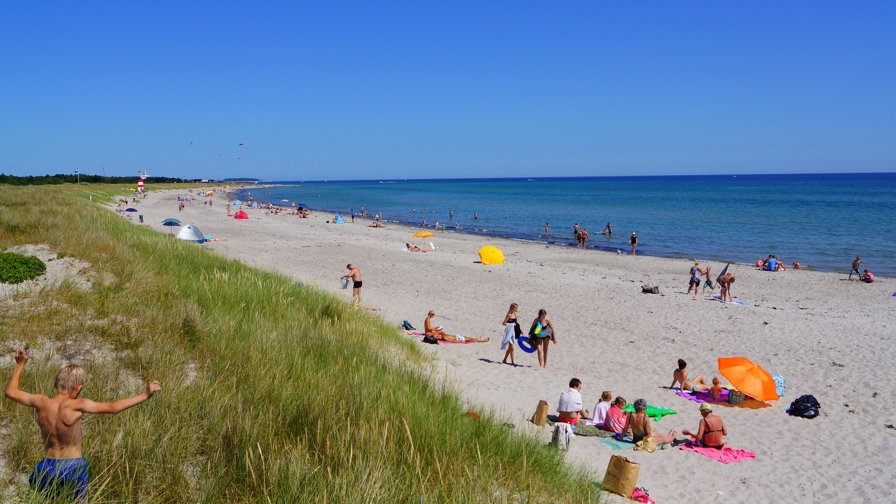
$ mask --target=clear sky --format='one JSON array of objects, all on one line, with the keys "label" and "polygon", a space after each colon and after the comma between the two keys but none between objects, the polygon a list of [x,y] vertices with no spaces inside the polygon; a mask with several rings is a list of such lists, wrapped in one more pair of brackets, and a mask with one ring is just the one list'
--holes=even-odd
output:
[{"label": "clear sky", "polygon": [[0,20],[0,172],[17,175],[73,172],[129,175],[145,169],[152,175],[216,178],[247,176],[272,180],[337,179],[896,171],[896,2],[422,2],[270,2],[207,2],[5,2]]}]

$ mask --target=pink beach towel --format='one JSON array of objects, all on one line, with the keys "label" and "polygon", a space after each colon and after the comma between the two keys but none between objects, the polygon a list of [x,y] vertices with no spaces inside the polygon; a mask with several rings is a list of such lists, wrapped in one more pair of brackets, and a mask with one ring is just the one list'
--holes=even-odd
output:
[{"label": "pink beach towel", "polygon": [[[467,341],[463,342],[452,342],[441,340],[439,340],[439,344],[472,344],[476,342]],[[411,332],[410,334],[416,338],[422,339],[425,335],[423,333],[415,332]]]},{"label": "pink beach towel", "polygon": [[697,452],[707,457],[726,464],[736,462],[751,460],[755,459],[756,453],[740,449],[734,449],[729,447],[725,447],[720,450],[713,448],[707,448],[695,445],[689,442],[679,446],[681,450]]}]

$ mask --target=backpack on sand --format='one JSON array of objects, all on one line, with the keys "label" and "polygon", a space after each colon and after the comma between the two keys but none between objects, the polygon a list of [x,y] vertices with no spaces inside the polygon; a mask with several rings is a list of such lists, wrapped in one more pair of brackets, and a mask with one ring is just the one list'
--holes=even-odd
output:
[{"label": "backpack on sand", "polygon": [[819,411],[820,405],[815,397],[811,395],[803,395],[792,402],[788,412],[792,416],[796,416],[809,419],[813,419],[819,415]]},{"label": "backpack on sand", "polygon": [[423,343],[434,344],[439,344],[437,339],[433,336],[429,335],[424,337],[422,341]]}]

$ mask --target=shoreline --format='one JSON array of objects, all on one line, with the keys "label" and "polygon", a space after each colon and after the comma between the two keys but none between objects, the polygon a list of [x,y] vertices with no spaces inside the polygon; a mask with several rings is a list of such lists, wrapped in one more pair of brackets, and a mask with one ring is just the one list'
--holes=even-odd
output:
[{"label": "shoreline", "polygon": [[[494,238],[572,248],[578,248],[570,232],[569,238],[553,238],[544,239],[544,235],[534,235],[526,233],[509,233],[471,227],[456,228],[445,226],[446,234],[462,234],[487,238]],[[639,246],[638,255],[677,260],[691,260],[695,259],[753,267],[753,261],[733,261],[725,258],[732,255],[728,252],[697,253],[702,257],[694,255],[675,252],[667,253],[651,253],[649,248],[643,244]],[[590,238],[586,250],[599,252],[629,254],[628,244],[600,244],[600,240],[619,239],[625,241],[627,237],[621,233],[608,236],[596,231]],[[248,193],[262,189],[285,187],[299,187],[299,185],[284,183],[274,183],[236,189],[232,192],[244,202]],[[400,219],[383,219],[384,223],[404,226],[411,229],[430,231],[439,234],[431,227],[422,227],[419,222]],[[803,271],[823,272],[848,275],[849,267],[835,266],[828,268],[821,268],[805,263]],[[345,212],[341,209],[311,206],[307,207],[315,212],[339,214],[346,218]],[[282,205],[282,202],[262,198],[253,199],[265,204]],[[875,278],[895,278],[885,273],[875,273]],[[844,258],[844,264],[851,263],[852,257]],[[373,181],[344,181],[349,183],[362,182],[369,183]],[[767,253],[757,253],[757,257],[765,257]],[[788,269],[793,268],[788,263]]]},{"label": "shoreline", "polygon": [[[732,292],[744,305],[724,305],[706,295],[685,295],[691,261],[638,255],[581,254],[577,248],[456,233],[439,234],[424,241],[436,244],[436,253],[402,252],[414,228],[391,224],[383,230],[360,224],[325,224],[328,215],[317,213],[306,219],[249,209],[250,220],[236,221],[224,215],[228,195],[219,191],[213,209],[197,203],[178,213],[175,192],[152,193],[140,207],[151,227],[167,234],[160,220],[174,216],[226,241],[207,244],[208,249],[259,268],[274,271],[348,299],[352,294],[338,285],[348,262],[362,269],[364,302],[393,325],[408,319],[418,330],[428,309],[436,311],[436,323],[452,333],[492,338],[484,344],[425,346],[424,350],[435,357],[434,371],[452,383],[471,404],[493,409],[517,426],[548,438],[550,430],[534,428],[527,422],[539,400],[546,400],[553,414],[558,396],[572,376],[582,379],[585,408],[592,409],[602,391],[674,409],[679,413],[655,423],[659,431],[697,429],[699,406],[667,390],[677,358],[686,359],[692,372],[717,377],[716,358],[741,354],[787,380],[786,396],[762,410],[721,408],[731,446],[757,452],[757,460],[727,465],[676,449],[653,453],[615,451],[595,438],[575,438],[566,460],[589,468],[599,482],[611,455],[617,452],[642,465],[639,481],[658,502],[711,501],[721,492],[735,501],[816,500],[837,501],[886,498],[896,491],[888,451],[896,447],[896,432],[884,428],[896,414],[896,348],[892,344],[895,324],[893,282],[886,278],[872,284],[846,280],[844,274],[814,271],[762,272],[751,266],[731,265],[737,279]],[[548,369],[539,369],[534,355],[516,349],[517,368],[501,364],[501,322],[510,302],[520,303],[521,325],[529,324],[538,308],[545,308],[557,328],[557,344],[550,347]],[[783,410],[801,394],[814,394],[822,404],[821,416],[811,421],[787,416]],[[485,244],[499,245],[508,260],[501,266],[479,265],[476,251]],[[660,285],[660,295],[641,294],[641,284]],[[717,275],[724,264],[700,261]],[[845,432],[856,442],[842,443],[836,435]],[[681,473],[701,472],[702,478],[680,478]],[[882,450],[869,451],[865,446],[873,442]]]}]

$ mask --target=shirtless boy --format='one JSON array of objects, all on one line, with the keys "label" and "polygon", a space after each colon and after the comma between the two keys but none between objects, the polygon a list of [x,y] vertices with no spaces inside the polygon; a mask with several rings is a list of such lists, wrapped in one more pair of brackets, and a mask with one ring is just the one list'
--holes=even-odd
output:
[{"label": "shirtless boy", "polygon": [[29,485],[48,496],[56,496],[62,494],[74,495],[76,502],[87,502],[88,478],[88,463],[82,453],[82,441],[81,420],[83,413],[100,414],[116,414],[149,399],[153,394],[162,389],[158,381],[149,382],[144,393],[110,403],[99,403],[79,396],[82,390],[85,376],[83,368],[74,364],[67,365],[58,371],[54,384],[57,394],[52,398],[39,394],[30,394],[19,389],[19,381],[30,353],[19,347],[15,353],[16,366],[5,392],[7,397],[20,404],[35,409],[35,418],[39,426],[45,447],[45,458],[38,463],[29,478]]},{"label": "shirtless boy", "polygon": [[347,267],[350,272],[342,277],[340,278],[350,278],[353,282],[353,302],[355,299],[359,303],[361,303],[361,292],[362,284],[361,273],[359,269],[351,264],[348,264]]}]

